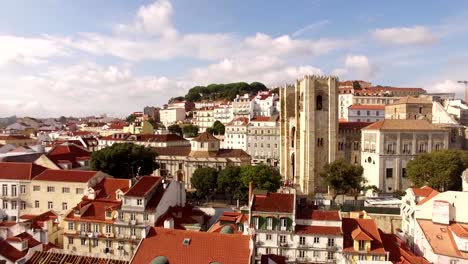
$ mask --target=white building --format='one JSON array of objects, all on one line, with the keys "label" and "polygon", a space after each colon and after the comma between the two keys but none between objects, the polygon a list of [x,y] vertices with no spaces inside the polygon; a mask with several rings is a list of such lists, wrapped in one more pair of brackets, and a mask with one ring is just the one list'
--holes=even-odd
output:
[{"label": "white building", "polygon": [[170,109],[161,109],[160,112],[160,119],[161,123],[165,125],[166,127],[176,123],[185,119],[186,113],[185,108],[172,108]]},{"label": "white building", "polygon": [[242,96],[237,95],[235,99],[234,99],[232,103],[233,113],[234,118],[241,117],[245,117],[249,119],[253,116],[253,113],[254,103],[252,99],[249,95],[250,94],[245,94]]},{"label": "white building", "polygon": [[228,149],[241,149],[245,151],[247,150],[247,128],[249,123],[249,119],[245,117],[237,117],[225,126],[225,130],[224,147]]},{"label": "white building", "polygon": [[280,132],[279,123],[279,115],[269,117],[259,116],[253,117],[247,127],[247,152],[252,158],[252,163],[264,163],[276,166],[279,161],[279,149],[280,139],[279,130]]},{"label": "white building", "polygon": [[376,122],[384,119],[385,115],[385,106],[383,105],[352,105],[348,107],[348,114],[347,121],[350,122]]},{"label": "white building", "polygon": [[214,108],[214,119],[215,121],[219,121],[225,125],[231,121],[232,121],[233,117],[234,117],[233,112],[232,104],[230,103],[225,103],[227,104],[222,104],[215,107]]},{"label": "white building", "polygon": [[215,112],[213,107],[208,107],[204,108],[196,109],[193,112],[193,124],[199,127],[199,132],[205,132],[207,128],[211,127],[213,124],[215,120],[214,114]]},{"label": "white building", "polygon": [[279,102],[279,98],[277,94],[275,94],[270,91],[261,91],[254,97],[253,102],[253,115],[256,116],[271,116],[277,114],[277,103]]},{"label": "white building", "polygon": [[444,129],[431,124],[426,120],[397,120],[383,120],[372,124],[362,129],[361,150],[361,164],[364,169],[364,175],[368,185],[374,185],[385,192],[393,192],[397,190],[405,189],[409,183],[405,178],[405,169],[408,162],[418,154],[441,149],[447,149],[449,144],[449,138],[448,131]]}]

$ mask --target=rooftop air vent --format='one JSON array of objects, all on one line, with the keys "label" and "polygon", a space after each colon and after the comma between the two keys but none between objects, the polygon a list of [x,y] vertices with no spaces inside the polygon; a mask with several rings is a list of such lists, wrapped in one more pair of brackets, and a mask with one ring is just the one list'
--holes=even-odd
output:
[{"label": "rooftop air vent", "polygon": [[191,239],[189,238],[184,238],[183,243],[184,247],[185,246],[191,245],[190,244]]}]

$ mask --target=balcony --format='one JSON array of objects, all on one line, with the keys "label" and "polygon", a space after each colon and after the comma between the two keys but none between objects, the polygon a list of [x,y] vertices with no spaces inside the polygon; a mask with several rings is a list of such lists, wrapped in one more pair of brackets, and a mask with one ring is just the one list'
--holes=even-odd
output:
[{"label": "balcony", "polygon": [[280,242],[280,247],[288,247],[289,246],[287,242]]},{"label": "balcony", "polygon": [[114,233],[105,233],[105,236],[108,238],[113,238],[114,237]]}]

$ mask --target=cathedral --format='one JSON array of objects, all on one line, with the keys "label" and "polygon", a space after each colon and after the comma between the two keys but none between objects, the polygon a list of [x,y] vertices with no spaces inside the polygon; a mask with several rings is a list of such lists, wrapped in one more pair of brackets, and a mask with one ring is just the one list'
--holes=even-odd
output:
[{"label": "cathedral", "polygon": [[327,187],[319,176],[324,165],[335,160],[337,153],[338,121],[338,78],[333,76],[326,77],[318,76],[306,76],[292,85],[280,88],[280,104],[281,108],[280,123],[280,171],[284,178],[285,182],[296,187],[299,195],[313,195],[317,193],[327,193]]}]

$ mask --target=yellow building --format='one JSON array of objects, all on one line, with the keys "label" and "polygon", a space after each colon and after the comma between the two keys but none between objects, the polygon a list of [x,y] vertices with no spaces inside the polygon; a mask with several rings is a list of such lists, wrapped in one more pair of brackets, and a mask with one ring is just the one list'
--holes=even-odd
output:
[{"label": "yellow building", "polygon": [[132,123],[129,125],[124,127],[123,129],[123,133],[138,134],[154,134],[154,129],[152,125],[147,121],[144,121],[140,122],[136,122]]}]

